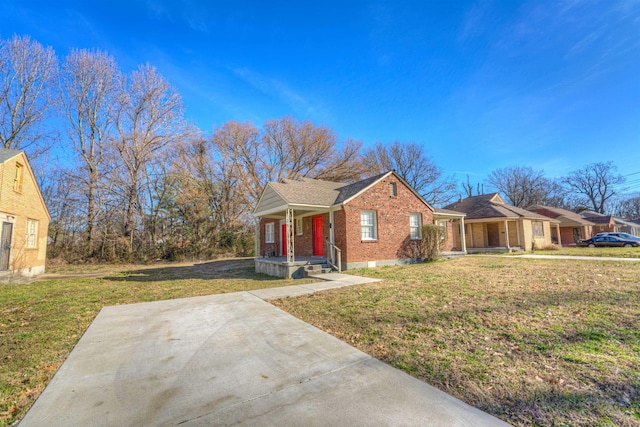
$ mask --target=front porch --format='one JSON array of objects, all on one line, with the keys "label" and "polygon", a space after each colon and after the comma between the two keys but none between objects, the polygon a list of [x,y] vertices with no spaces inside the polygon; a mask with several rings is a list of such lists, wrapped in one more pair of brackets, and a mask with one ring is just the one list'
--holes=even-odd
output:
[{"label": "front porch", "polygon": [[265,274],[270,276],[288,278],[301,278],[305,277],[305,272],[316,268],[311,266],[322,266],[327,265],[327,260],[323,257],[296,257],[294,261],[288,261],[286,256],[277,256],[273,257],[255,258],[255,272]]}]

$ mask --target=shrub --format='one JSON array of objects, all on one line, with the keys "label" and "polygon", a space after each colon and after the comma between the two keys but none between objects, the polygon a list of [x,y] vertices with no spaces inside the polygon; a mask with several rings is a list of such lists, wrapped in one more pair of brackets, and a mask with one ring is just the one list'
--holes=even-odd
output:
[{"label": "shrub", "polygon": [[445,228],[432,224],[427,224],[422,227],[422,258],[427,261],[432,261],[440,258],[441,246],[444,241],[445,235]]}]

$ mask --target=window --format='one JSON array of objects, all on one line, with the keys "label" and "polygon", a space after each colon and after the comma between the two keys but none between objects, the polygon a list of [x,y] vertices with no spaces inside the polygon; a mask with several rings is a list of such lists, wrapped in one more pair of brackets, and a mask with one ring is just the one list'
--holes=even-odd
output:
[{"label": "window", "polygon": [[298,218],[297,217],[295,227],[296,225],[296,235],[300,236],[301,235],[303,234],[302,222],[302,218]]},{"label": "window", "polygon": [[23,191],[22,190],[23,172],[23,167],[20,163],[16,163],[16,170],[15,174],[13,187],[14,191],[19,192]]},{"label": "window", "polygon": [[442,220],[440,221],[439,221],[438,225],[443,228],[443,234],[441,238],[441,240],[445,240],[447,237],[447,222],[446,220]]},{"label": "window", "polygon": [[267,223],[265,226],[265,243],[274,243],[275,241],[274,227],[274,223]]},{"label": "window", "polygon": [[34,220],[27,220],[27,248],[37,248],[37,237],[38,225],[38,221]]},{"label": "window", "polygon": [[362,240],[377,240],[377,230],[376,215],[376,211],[366,211],[362,210],[361,213],[361,230]]},{"label": "window", "polygon": [[421,231],[422,222],[420,213],[410,213],[410,238],[414,240],[420,239],[422,238]]},{"label": "window", "polygon": [[391,182],[389,185],[390,192],[390,196],[395,197],[397,196],[397,186],[396,182]]},{"label": "window", "polygon": [[544,235],[543,223],[540,221],[534,221],[532,222],[532,226],[533,236],[536,237],[543,237]]}]

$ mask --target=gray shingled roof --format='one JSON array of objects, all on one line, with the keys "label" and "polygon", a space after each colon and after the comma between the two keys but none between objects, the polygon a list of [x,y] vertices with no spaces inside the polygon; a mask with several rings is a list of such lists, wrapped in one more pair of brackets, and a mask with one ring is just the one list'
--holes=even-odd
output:
[{"label": "gray shingled roof", "polygon": [[346,186],[348,184],[318,180],[307,178],[301,178],[297,180],[285,179],[284,182],[272,182],[268,184],[288,203],[293,204],[298,204],[324,206],[332,206],[340,193],[338,188]]},{"label": "gray shingled roof", "polygon": [[21,150],[9,149],[4,148],[0,148],[0,163],[3,163],[8,160],[16,156],[22,152]]},{"label": "gray shingled roof", "polygon": [[390,172],[386,172],[354,183],[343,186],[339,190],[339,196],[335,199],[334,204],[338,204],[343,202],[354,196],[371,185],[384,176]]},{"label": "gray shingled roof", "polygon": [[344,202],[368,187],[388,173],[388,172],[350,184],[313,179],[309,178],[289,179],[285,179],[281,182],[272,182],[268,184],[272,188],[289,204],[298,204],[320,206],[330,206]]},{"label": "gray shingled roof", "polygon": [[446,206],[445,209],[449,209],[466,213],[466,220],[495,218],[517,218],[522,217],[526,218],[546,220],[556,222],[557,221],[545,216],[520,208],[506,204],[499,195],[498,193],[492,193],[483,195],[466,198]]}]

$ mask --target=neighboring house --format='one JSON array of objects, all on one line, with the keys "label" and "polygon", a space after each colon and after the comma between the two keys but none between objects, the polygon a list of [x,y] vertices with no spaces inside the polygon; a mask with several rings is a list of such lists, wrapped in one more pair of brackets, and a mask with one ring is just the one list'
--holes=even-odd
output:
[{"label": "neighboring house", "polygon": [[[436,211],[403,179],[392,170],[383,174],[350,184],[304,178],[267,183],[254,211],[259,223],[256,235],[256,253],[260,258],[256,258],[256,271],[286,277],[300,277],[301,271],[300,266],[317,259],[327,259],[337,270],[414,262],[420,259],[421,225],[437,222],[447,227],[447,236],[453,236],[453,228],[458,227],[463,236],[464,214],[457,212]],[[447,240],[445,247],[463,254],[465,248]]]},{"label": "neighboring house", "polygon": [[640,225],[634,221],[626,220],[616,217],[614,217],[614,221],[618,224],[621,232],[625,232],[636,236],[640,236]]},{"label": "neighboring house", "polygon": [[465,231],[467,252],[510,251],[517,249],[527,251],[537,248],[541,248],[552,244],[551,235],[551,226],[556,227],[559,235],[558,225],[560,221],[520,208],[506,204],[498,193],[470,197],[449,205],[445,208],[465,213]]},{"label": "neighboring house", "polygon": [[593,236],[592,229],[595,224],[581,215],[571,211],[559,208],[540,205],[534,205],[527,208],[527,210],[555,219],[559,221],[559,234],[554,226],[551,231],[553,243],[566,246],[572,245],[576,245],[580,240],[589,238]]},{"label": "neighboring house", "polygon": [[579,213],[586,219],[594,223],[593,230],[593,235],[602,232],[620,232],[619,226],[614,220],[613,216],[599,213],[592,211],[586,210]]},{"label": "neighboring house", "polygon": [[45,269],[48,229],[50,217],[31,168],[24,152],[18,150],[0,149],[0,275],[6,275],[14,273],[30,276],[44,273]]}]

